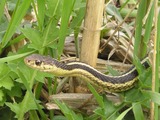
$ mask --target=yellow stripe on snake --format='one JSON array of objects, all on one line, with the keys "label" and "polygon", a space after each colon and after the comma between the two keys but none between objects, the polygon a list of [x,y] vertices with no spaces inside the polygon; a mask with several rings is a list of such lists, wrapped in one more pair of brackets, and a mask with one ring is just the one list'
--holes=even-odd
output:
[{"label": "yellow stripe on snake", "polygon": [[[111,76],[103,74],[92,67],[84,63],[78,62],[72,62],[65,64],[54,59],[48,56],[44,56],[37,54],[33,54],[29,56],[27,56],[24,60],[24,61],[29,67],[42,71],[46,72],[51,73],[56,76],[76,76],[80,77],[89,82],[101,88],[106,91],[116,92],[120,92],[125,91],[133,87],[137,80],[138,74],[138,73],[135,67],[134,66],[127,72],[119,76]],[[148,58],[146,58],[141,62],[144,67],[148,69],[149,65],[146,59]]]}]

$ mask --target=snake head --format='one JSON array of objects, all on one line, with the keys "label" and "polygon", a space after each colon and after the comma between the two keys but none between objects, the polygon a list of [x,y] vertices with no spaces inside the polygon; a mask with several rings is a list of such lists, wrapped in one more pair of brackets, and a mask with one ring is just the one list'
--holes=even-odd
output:
[{"label": "snake head", "polygon": [[37,69],[41,71],[48,72],[53,71],[51,72],[56,71],[57,66],[56,68],[55,64],[56,65],[54,60],[50,57],[48,56],[49,57],[39,55],[37,54],[31,54],[33,55],[27,56],[24,60],[25,64],[30,67],[36,69]]}]

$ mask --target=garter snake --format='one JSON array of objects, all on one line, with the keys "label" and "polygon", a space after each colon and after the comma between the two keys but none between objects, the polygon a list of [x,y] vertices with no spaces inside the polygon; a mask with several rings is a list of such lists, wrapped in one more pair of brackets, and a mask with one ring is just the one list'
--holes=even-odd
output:
[{"label": "garter snake", "polygon": [[[29,67],[40,70],[41,71],[48,72],[53,74],[56,76],[76,76],[80,77],[89,82],[103,89],[104,90],[114,92],[118,92],[125,91],[133,87],[137,80],[138,74],[138,73],[135,67],[134,66],[127,72],[119,76],[111,76],[103,74],[97,70],[90,66],[84,63],[78,62],[72,62],[65,64],[54,59],[48,56],[44,56],[36,54],[31,54],[33,55],[27,56],[24,60],[24,61]],[[146,68],[150,67],[147,61],[146,58],[142,61],[142,65]]]}]

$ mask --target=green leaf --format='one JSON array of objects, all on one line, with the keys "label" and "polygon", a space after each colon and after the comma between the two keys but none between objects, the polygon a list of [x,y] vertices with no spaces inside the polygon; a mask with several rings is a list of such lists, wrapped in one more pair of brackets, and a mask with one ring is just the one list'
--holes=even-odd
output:
[{"label": "green leaf", "polygon": [[134,88],[130,90],[125,92],[125,101],[128,102],[133,103],[131,102],[136,102],[143,101],[149,98],[145,96],[141,90]]},{"label": "green leaf", "polygon": [[115,70],[110,66],[108,64],[107,69],[109,72],[110,73],[112,74],[110,75],[116,76],[120,75],[118,71]]},{"label": "green leaf", "polygon": [[44,44],[41,46],[45,47],[50,46],[53,48],[57,48],[56,44],[57,46],[57,41],[59,33],[59,28],[58,30],[57,25],[58,21],[56,19],[52,18],[52,21],[51,19],[47,26],[44,30],[42,41],[40,41]]},{"label": "green leaf", "polygon": [[38,50],[42,49],[42,45],[43,47],[42,42],[42,36],[40,32],[34,29],[30,28],[25,28],[20,30],[22,31],[22,32],[26,37],[27,38],[31,41],[31,44],[28,46],[31,48],[35,48],[33,49]]},{"label": "green leaf", "polygon": [[6,104],[5,102],[6,106],[8,106],[13,112],[17,114],[16,116],[14,117],[19,117],[17,115],[18,115],[20,111],[20,108],[19,104],[15,103],[6,102]]},{"label": "green leaf", "polygon": [[[20,70],[19,68],[18,70],[18,74],[21,79],[27,90],[27,92],[25,96],[23,101],[24,101],[22,105],[25,106],[29,100],[31,98],[29,97],[30,95],[33,101],[34,99],[34,102],[40,114],[43,119],[46,119],[46,116],[42,110],[42,109],[41,105],[39,105],[36,99],[31,90],[34,83],[34,78],[37,72],[35,71],[34,71],[30,81],[29,84],[27,80],[29,80],[25,78],[24,75]],[[24,110],[22,106],[20,113],[21,112],[18,117],[20,119],[22,119],[24,115],[25,111],[25,108]]]},{"label": "green leaf", "polygon": [[7,77],[0,81],[0,87],[4,87],[6,89],[11,90],[11,89],[14,85],[12,79],[11,80],[10,76]]},{"label": "green leaf", "polygon": [[74,7],[74,10],[81,9],[85,9],[86,3],[86,1],[82,0],[76,0]]},{"label": "green leaf", "polygon": [[74,29],[78,27],[80,27],[81,24],[83,19],[84,19],[85,12],[85,8],[82,8],[78,11],[76,11],[76,15],[73,19],[71,24],[70,25],[71,28]]},{"label": "green leaf", "polygon": [[14,85],[12,80],[10,76],[10,72],[11,74],[9,67],[5,64],[0,64],[0,87],[4,87],[6,89],[11,90],[11,89]]},{"label": "green leaf", "polygon": [[18,118],[22,118],[19,116],[21,116],[25,115],[23,114],[30,110],[36,110],[37,108],[36,103],[35,105],[34,99],[28,99],[33,97],[28,95],[30,94],[26,95],[25,96],[22,102],[18,104],[16,103],[11,103],[7,102],[5,103],[9,108],[10,106],[10,109],[17,115],[14,117]]},{"label": "green leaf", "polygon": [[[57,28],[57,25],[60,19],[61,15],[62,3],[64,1],[58,0],[48,0],[47,3],[48,8],[46,12],[48,13],[46,13],[50,18],[51,16],[50,20],[49,20],[47,25],[44,29],[42,41],[43,47],[50,47],[56,49],[57,49],[57,42],[59,35],[59,28]],[[43,53],[44,53],[44,49],[40,52]]]},{"label": "green leaf", "polygon": [[151,83],[152,75],[152,71],[150,67],[149,69],[145,70],[139,75],[138,80],[139,78],[140,87],[143,88],[148,88],[146,89],[150,88],[151,90]]},{"label": "green leaf", "polygon": [[36,81],[43,83],[44,83],[45,76],[46,77],[53,78],[55,76],[53,74],[47,73],[42,72],[38,71],[35,77]]},{"label": "green leaf", "polygon": [[[54,77],[53,74],[39,71],[36,70],[29,67],[25,64],[24,63],[23,61],[17,63],[13,64],[15,63],[10,63],[9,65],[12,71],[18,70],[17,69],[17,68],[21,71],[24,76],[28,81],[29,84],[31,79],[32,81],[33,73],[36,71],[36,73],[34,77],[34,79],[38,81],[39,82],[44,83],[44,78],[47,77],[53,78]],[[18,71],[17,72],[18,74]],[[22,84],[22,81],[21,82]]]},{"label": "green leaf", "polygon": [[[29,84],[31,82],[28,80],[32,80],[31,79],[32,74],[33,76],[34,70],[31,69],[25,65],[23,61],[19,61],[18,63],[14,62],[16,63],[11,62],[8,64],[12,72],[13,71],[14,72],[20,77],[18,73],[19,68],[20,70],[28,81]],[[19,81],[17,82],[23,83],[23,81]]]},{"label": "green leaf", "polygon": [[[49,8],[46,11],[46,15],[50,17],[56,17],[57,18],[57,16],[60,16],[61,15],[61,11],[63,10],[61,8],[62,7],[62,3],[64,2],[62,0],[47,0],[46,4],[47,3],[47,7]],[[58,18],[59,18],[59,17]]]},{"label": "green leaf", "polygon": [[[19,105],[20,105],[21,111],[23,108],[25,113],[30,110],[34,110],[38,109],[36,104],[34,100],[35,99],[29,99],[27,98],[31,98],[33,97],[29,95],[25,95],[24,99],[23,100]],[[35,101],[38,103],[40,103],[40,101]],[[19,113],[20,115],[20,110]],[[26,94],[27,94],[27,93],[26,92]],[[42,106],[41,105],[41,107],[42,107]]]},{"label": "green leaf", "polygon": [[61,110],[68,120],[83,120],[82,116],[80,115],[82,114],[75,114],[75,112],[71,110],[68,106],[63,103],[62,103],[59,101],[55,99],[54,102],[55,100],[55,102]]},{"label": "green leaf", "polygon": [[151,91],[145,91],[147,90],[143,91],[142,91],[145,95],[149,97],[153,102],[158,104],[159,106],[160,104],[160,93],[155,92]]},{"label": "green leaf", "polygon": [[107,99],[106,95],[104,95],[104,98],[103,96],[104,100],[105,107],[104,108],[105,114],[105,118],[110,119],[116,119],[119,115],[118,111],[123,108],[125,104],[123,104],[115,105],[115,103]]},{"label": "green leaf", "polygon": [[89,83],[88,82],[88,87],[96,99],[96,100],[102,109],[103,107],[104,109],[104,106],[103,97],[99,95],[92,85]]},{"label": "green leaf", "polygon": [[96,108],[94,111],[97,115],[103,117],[101,118],[105,118],[104,109],[99,107],[100,108]]},{"label": "green leaf", "polygon": [[2,101],[4,96],[4,94],[2,90],[0,90],[0,101]]},{"label": "green leaf", "polygon": [[133,111],[135,118],[135,120],[145,120],[143,112],[142,107],[140,103],[132,103]]},{"label": "green leaf", "polygon": [[10,91],[8,91],[10,90],[6,91],[7,95],[9,95],[11,97],[15,97],[15,96],[20,98],[21,96],[22,98],[22,88],[21,84],[18,84],[14,85]]}]

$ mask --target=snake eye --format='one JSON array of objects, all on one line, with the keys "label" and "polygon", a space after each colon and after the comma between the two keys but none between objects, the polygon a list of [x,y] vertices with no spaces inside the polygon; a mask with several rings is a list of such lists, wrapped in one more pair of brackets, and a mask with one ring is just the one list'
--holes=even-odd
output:
[{"label": "snake eye", "polygon": [[27,60],[28,63],[30,63],[30,60]]},{"label": "snake eye", "polygon": [[35,64],[38,66],[40,66],[42,62],[43,61],[37,60],[36,59]]}]

